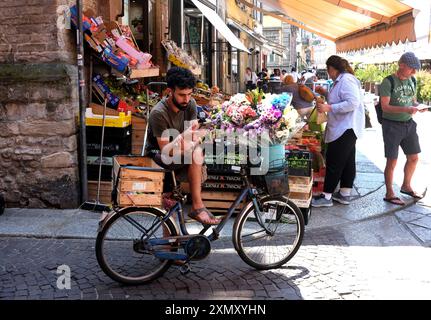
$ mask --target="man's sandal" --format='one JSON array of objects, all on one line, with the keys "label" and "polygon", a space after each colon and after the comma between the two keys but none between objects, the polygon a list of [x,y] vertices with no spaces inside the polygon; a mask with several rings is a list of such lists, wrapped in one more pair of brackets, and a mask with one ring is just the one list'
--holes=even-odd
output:
[{"label": "man's sandal", "polygon": [[399,205],[402,206],[406,204],[398,197],[392,197],[390,198],[384,198],[383,200],[390,203],[395,205]]},{"label": "man's sandal", "polygon": [[408,195],[416,199],[422,199],[423,197],[423,196],[419,194],[412,190],[413,191],[410,191],[400,190],[401,193]]},{"label": "man's sandal", "polygon": [[205,225],[215,225],[219,224],[221,220],[217,218],[213,217],[215,216],[206,208],[205,207],[189,212],[188,216],[193,219]]}]

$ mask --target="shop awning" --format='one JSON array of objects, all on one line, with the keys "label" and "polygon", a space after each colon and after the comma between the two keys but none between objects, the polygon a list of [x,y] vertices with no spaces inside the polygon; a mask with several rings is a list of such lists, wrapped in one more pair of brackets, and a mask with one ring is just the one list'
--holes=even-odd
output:
[{"label": "shop awning", "polygon": [[238,0],[246,5],[266,14],[335,42],[337,47],[337,51],[343,52],[379,46],[394,42],[416,41],[414,29],[414,19],[413,8],[397,0],[260,0],[265,6],[270,7],[272,11],[256,7],[247,0]]},{"label": "shop awning", "polygon": [[289,50],[288,49],[280,44],[278,44],[270,40],[259,34],[250,28],[232,19],[228,18],[229,19],[226,19],[227,24],[233,26],[238,29],[244,32],[249,36],[256,41],[261,45],[267,50],[270,52],[273,52],[278,55],[284,58],[286,57],[285,51]]},{"label": "shop awning", "polygon": [[214,10],[211,9],[197,0],[191,0],[194,4],[202,13],[205,17],[215,28],[232,46],[236,48],[245,52],[250,53],[250,52],[240,40],[235,35],[223,21]]}]

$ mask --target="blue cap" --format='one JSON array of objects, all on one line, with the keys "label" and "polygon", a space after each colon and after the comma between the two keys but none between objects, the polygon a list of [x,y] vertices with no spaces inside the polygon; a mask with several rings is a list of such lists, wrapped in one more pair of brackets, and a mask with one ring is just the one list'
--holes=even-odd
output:
[{"label": "blue cap", "polygon": [[405,52],[401,57],[399,61],[399,63],[403,63],[407,65],[409,67],[418,70],[421,68],[420,60],[417,58],[413,52]]}]

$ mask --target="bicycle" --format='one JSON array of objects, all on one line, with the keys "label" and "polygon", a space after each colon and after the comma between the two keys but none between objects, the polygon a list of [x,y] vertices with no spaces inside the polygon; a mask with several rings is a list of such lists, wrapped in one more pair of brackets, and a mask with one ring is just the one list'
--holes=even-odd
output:
[{"label": "bicycle", "polygon": [[[177,260],[184,263],[180,270],[183,275],[191,270],[189,262],[205,259],[211,251],[211,242],[219,238],[219,234],[243,199],[247,197],[248,201],[235,219],[232,235],[234,247],[243,261],[255,268],[261,270],[279,268],[293,258],[301,245],[304,233],[304,218],[299,208],[284,195],[287,181],[287,167],[259,178],[261,184],[264,178],[267,182],[266,188],[258,189],[252,185],[251,178],[248,166],[231,166],[242,178],[244,186],[218,226],[203,225],[202,230],[197,234],[188,234],[182,209],[187,199],[177,184],[174,172],[163,169],[153,169],[127,166],[129,169],[158,171],[172,174],[174,187],[173,198],[177,201],[168,212],[154,207],[129,207],[113,210],[100,223],[95,247],[97,260],[102,270],[113,280],[126,284],[142,284],[151,282],[162,275]],[[178,215],[179,231],[173,217],[174,212]],[[206,236],[205,232],[213,227],[211,235]],[[168,233],[168,237],[162,235]]]}]

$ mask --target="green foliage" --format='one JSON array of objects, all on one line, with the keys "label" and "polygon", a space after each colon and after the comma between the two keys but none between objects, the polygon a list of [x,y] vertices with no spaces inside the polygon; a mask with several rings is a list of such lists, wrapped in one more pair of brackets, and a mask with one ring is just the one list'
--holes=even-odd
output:
[{"label": "green foliage", "polygon": [[359,67],[355,70],[355,74],[358,79],[362,82],[375,82],[379,83],[387,76],[393,73],[397,70],[397,63],[393,63],[388,65],[376,65],[370,64],[363,67]]},{"label": "green foliage", "polygon": [[419,102],[430,102],[431,100],[431,73],[427,71],[422,70],[418,72],[417,72],[415,76],[417,81],[417,98]]}]

